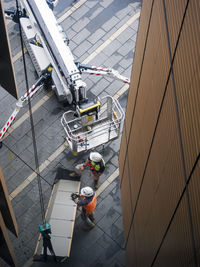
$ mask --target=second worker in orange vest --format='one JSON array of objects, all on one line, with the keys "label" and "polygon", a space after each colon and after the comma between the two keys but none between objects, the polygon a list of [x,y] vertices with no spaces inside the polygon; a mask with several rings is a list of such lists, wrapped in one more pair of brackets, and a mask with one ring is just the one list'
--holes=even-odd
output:
[{"label": "second worker in orange vest", "polygon": [[94,211],[96,207],[97,199],[96,194],[91,187],[85,187],[81,189],[81,194],[79,195],[73,193],[71,196],[74,201],[78,206],[82,206],[82,210],[81,217],[85,223],[85,224],[83,227],[84,230],[88,230],[92,229],[95,225],[94,222],[94,218],[93,211]]}]

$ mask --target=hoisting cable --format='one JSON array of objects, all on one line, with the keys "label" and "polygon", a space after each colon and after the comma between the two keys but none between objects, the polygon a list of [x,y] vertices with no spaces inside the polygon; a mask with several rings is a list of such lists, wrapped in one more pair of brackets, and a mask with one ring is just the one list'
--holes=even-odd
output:
[{"label": "hoisting cable", "polygon": [[[38,185],[40,202],[41,210],[41,214],[43,223],[45,223],[45,217],[44,202],[42,190],[42,188],[40,176],[39,165],[37,149],[35,133],[32,110],[30,97],[28,97],[28,103],[30,116],[31,130],[32,134],[33,144],[34,153],[36,170]],[[22,36],[22,29],[20,21],[20,18],[19,20],[19,25],[20,37],[22,53],[23,63],[25,75],[26,88],[28,94],[29,85],[28,87],[28,84],[27,71],[25,58],[24,47]],[[20,15],[19,5],[18,4],[18,0],[16,0],[16,5],[17,13],[18,19]]]}]

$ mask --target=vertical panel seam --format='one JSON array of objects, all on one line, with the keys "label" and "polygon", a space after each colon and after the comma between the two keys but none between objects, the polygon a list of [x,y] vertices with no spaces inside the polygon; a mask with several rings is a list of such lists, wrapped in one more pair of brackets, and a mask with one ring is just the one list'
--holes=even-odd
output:
[{"label": "vertical panel seam", "polygon": [[[121,186],[122,184],[124,173],[125,164],[128,153],[128,147],[130,139],[130,134],[132,126],[135,113],[137,99],[139,88],[141,76],[142,73],[144,60],[146,49],[148,37],[150,26],[151,19],[152,13],[154,2],[154,0],[152,2],[152,4],[149,19],[147,33],[145,43],[144,50],[143,54],[141,67],[140,70],[139,79],[137,87],[135,100],[134,103],[133,113],[131,121],[130,129],[128,137],[128,142],[127,139],[127,133],[126,136],[126,143],[125,158],[123,166],[122,177],[120,185]],[[126,129],[126,120],[124,126]]]},{"label": "vertical panel seam", "polygon": [[[189,3],[189,0],[187,1],[182,21],[178,36],[176,45],[176,49],[174,52],[173,58],[172,60],[172,55],[171,48],[169,32],[168,25],[166,8],[165,4],[165,0],[163,0],[164,19],[165,19],[166,30],[167,38],[168,42],[169,56],[171,67],[171,71],[173,87],[174,97],[176,112],[178,131],[179,139],[181,154],[182,161],[184,174],[185,185],[184,192],[186,192],[187,203],[189,218],[190,227],[191,235],[195,265],[198,266],[197,259],[195,244],[194,231],[191,212],[190,199],[187,183],[186,165],[183,145],[183,141],[181,129],[180,116],[178,105],[177,93],[174,75],[173,66],[175,55],[177,49],[177,45],[179,42],[181,33],[183,26],[183,22],[184,22],[188,7]],[[178,202],[179,203],[176,207],[172,217],[170,221],[159,246],[156,254],[154,258],[151,267],[155,262],[155,261],[163,243],[171,224],[173,220],[172,218],[174,217],[180,203]],[[181,198],[183,197],[181,194]]]}]

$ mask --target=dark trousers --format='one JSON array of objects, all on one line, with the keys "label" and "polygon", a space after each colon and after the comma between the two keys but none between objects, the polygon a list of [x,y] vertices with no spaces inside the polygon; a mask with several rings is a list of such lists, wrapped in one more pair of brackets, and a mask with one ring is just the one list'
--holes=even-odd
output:
[{"label": "dark trousers", "polygon": [[47,258],[47,248],[48,248],[50,252],[54,259],[54,261],[57,261],[55,253],[52,246],[51,241],[50,239],[43,239],[44,256],[44,259],[46,262]]},{"label": "dark trousers", "polygon": [[86,215],[85,211],[82,207],[81,217],[83,221],[84,221],[86,225],[91,226],[93,225],[94,217],[93,213]]}]

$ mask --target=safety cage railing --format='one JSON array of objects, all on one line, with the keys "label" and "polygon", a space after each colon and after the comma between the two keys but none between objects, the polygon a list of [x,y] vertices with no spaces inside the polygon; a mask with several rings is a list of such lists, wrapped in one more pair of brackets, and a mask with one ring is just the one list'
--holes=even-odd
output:
[{"label": "safety cage railing", "polygon": [[71,110],[64,113],[61,119],[61,124],[62,124],[66,134],[66,140],[68,144],[74,155],[78,154],[77,153],[89,150],[101,145],[105,144],[110,141],[116,139],[120,136],[121,123],[123,122],[124,116],[124,112],[121,106],[118,102],[119,101],[108,95],[101,99],[101,109],[97,116],[94,115],[90,116],[86,115],[79,117],[75,117],[74,114],[75,112]]}]

